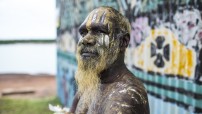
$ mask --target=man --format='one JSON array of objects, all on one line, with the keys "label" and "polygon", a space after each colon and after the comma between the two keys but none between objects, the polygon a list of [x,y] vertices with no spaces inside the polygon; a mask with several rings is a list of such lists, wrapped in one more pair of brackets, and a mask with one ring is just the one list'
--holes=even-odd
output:
[{"label": "man", "polygon": [[78,85],[78,91],[74,99],[70,112],[77,114],[149,114],[149,108],[146,90],[143,85],[126,67],[124,63],[124,56],[125,50],[129,44],[130,36],[130,24],[127,19],[114,9],[110,7],[99,7],[92,11],[81,25],[79,30],[81,37],[78,43],[77,52],[78,70],[77,70],[75,78]]}]

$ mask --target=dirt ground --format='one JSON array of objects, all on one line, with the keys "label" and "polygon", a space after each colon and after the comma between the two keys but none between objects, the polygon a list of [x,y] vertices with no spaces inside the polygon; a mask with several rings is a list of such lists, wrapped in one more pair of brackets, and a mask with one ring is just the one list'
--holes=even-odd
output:
[{"label": "dirt ground", "polygon": [[55,76],[51,75],[43,74],[34,75],[24,74],[0,74],[0,97],[19,98],[43,98],[47,97],[56,96],[56,83]]}]

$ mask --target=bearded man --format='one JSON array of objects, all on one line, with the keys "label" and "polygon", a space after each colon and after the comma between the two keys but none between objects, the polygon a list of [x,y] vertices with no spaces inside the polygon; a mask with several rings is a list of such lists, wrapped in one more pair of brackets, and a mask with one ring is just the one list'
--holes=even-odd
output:
[{"label": "bearded man", "polygon": [[124,54],[127,47],[129,43],[130,37],[130,24],[127,19],[116,10],[110,7],[99,7],[92,11],[81,25],[79,30],[81,37],[78,43],[77,49],[77,53],[78,69],[76,73],[75,77],[78,87],[78,91],[75,96],[70,112],[77,114],[149,114],[149,108],[147,94],[145,89],[142,83],[129,71],[124,63]]}]

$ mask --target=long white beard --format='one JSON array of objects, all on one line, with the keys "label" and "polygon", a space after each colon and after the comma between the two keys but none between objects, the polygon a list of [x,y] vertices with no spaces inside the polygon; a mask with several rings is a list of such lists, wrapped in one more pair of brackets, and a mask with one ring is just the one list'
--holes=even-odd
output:
[{"label": "long white beard", "polygon": [[[80,99],[81,99],[85,100],[83,101],[85,105],[90,105],[91,102],[98,96],[100,89],[100,76],[99,76],[101,72],[109,67],[117,58],[119,51],[118,47],[117,49],[113,51],[114,52],[109,55],[104,51],[102,51],[100,55],[102,55],[99,60],[95,61],[96,60],[83,61],[78,53],[77,54],[78,68],[76,72],[75,77],[78,87],[78,94],[80,95]],[[110,58],[112,59],[109,59]]]},{"label": "long white beard", "polygon": [[75,76],[78,87],[78,93],[81,99],[85,100],[83,101],[85,105],[89,105],[94,98],[96,97],[99,90],[100,84],[100,79],[97,73],[96,73],[92,71],[85,71],[79,70],[76,72],[76,76]]},{"label": "long white beard", "polygon": [[83,62],[82,59],[81,59],[77,57],[78,63],[78,69],[76,73],[75,77],[78,87],[78,92],[80,96],[84,101],[86,105],[89,105],[91,102],[97,95],[99,91],[100,85],[100,80],[99,76],[100,72],[104,70],[106,67],[106,63],[103,58],[101,60],[96,62],[97,64],[95,65],[94,61],[89,61],[86,63]]}]

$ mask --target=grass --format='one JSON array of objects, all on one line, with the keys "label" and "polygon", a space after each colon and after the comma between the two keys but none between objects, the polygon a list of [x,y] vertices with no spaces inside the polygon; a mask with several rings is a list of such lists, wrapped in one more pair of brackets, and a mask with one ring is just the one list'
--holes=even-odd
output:
[{"label": "grass", "polygon": [[50,39],[46,40],[47,39],[43,40],[0,40],[0,45],[3,44],[10,44],[23,43],[54,43],[57,41],[55,39],[51,40],[53,39],[48,40]]},{"label": "grass", "polygon": [[50,111],[48,107],[48,104],[57,105],[61,105],[61,103],[60,103],[58,98],[54,97],[50,98],[29,100],[27,99],[14,99],[4,98],[0,98],[0,114],[52,114],[54,113]]}]

